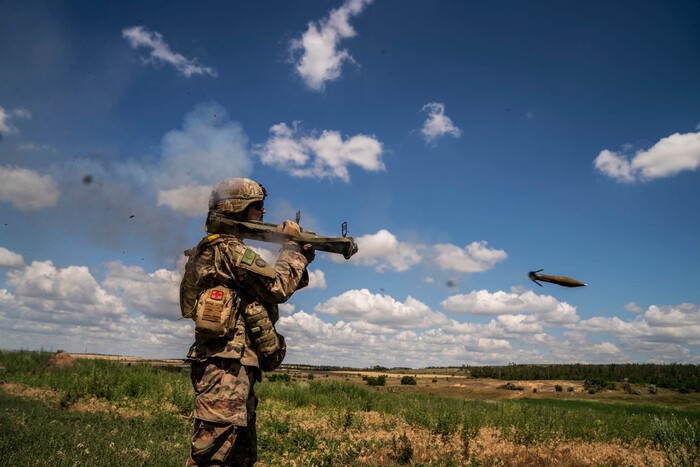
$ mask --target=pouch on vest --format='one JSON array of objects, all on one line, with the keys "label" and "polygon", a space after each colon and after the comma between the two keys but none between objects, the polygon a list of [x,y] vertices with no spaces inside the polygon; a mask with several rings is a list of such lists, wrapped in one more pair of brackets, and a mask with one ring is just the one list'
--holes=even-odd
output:
[{"label": "pouch on vest", "polygon": [[239,300],[237,294],[224,286],[220,285],[215,287],[204,290],[199,297],[196,307],[195,332],[200,335],[207,338],[220,338],[226,336],[230,329],[238,307]]},{"label": "pouch on vest", "polygon": [[272,371],[278,368],[281,364],[285,357],[286,353],[286,343],[283,335],[278,333],[276,334],[278,341],[278,347],[276,351],[268,355],[260,357],[259,362],[261,370],[267,372]]},{"label": "pouch on vest", "polygon": [[252,302],[247,305],[244,312],[245,321],[250,331],[254,346],[257,354],[261,357],[271,354],[278,350],[279,346],[276,332],[265,307],[258,302]]}]

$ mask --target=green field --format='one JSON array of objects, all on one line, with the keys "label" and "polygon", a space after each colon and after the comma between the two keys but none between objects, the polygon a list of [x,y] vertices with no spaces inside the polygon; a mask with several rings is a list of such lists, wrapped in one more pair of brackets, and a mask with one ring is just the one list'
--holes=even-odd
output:
[{"label": "green field", "polygon": [[[255,387],[260,398],[258,430],[260,465],[396,465],[401,464],[434,465],[697,465],[700,460],[700,408],[662,405],[548,398],[521,398],[490,402],[424,394],[416,386],[395,392],[337,379],[298,374],[289,381],[264,382]],[[73,366],[48,368],[50,353],[26,352],[1,352],[0,359],[5,368],[0,377],[5,383],[0,386],[0,465],[182,465],[187,455],[193,399],[187,369],[123,364],[106,360],[77,360]]]}]

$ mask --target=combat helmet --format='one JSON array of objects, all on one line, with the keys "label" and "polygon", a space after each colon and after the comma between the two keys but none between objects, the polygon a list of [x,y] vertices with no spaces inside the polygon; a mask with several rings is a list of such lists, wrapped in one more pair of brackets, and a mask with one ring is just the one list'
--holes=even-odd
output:
[{"label": "combat helmet", "polygon": [[215,185],[212,190],[209,202],[209,211],[213,212],[237,214],[242,212],[251,204],[257,201],[263,201],[267,194],[263,186],[252,180],[242,177],[224,179]]}]

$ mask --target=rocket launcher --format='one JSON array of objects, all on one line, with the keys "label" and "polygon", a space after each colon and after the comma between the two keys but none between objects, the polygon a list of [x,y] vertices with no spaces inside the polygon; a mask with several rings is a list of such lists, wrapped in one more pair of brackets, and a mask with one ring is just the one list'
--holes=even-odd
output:
[{"label": "rocket launcher", "polygon": [[[261,221],[244,220],[225,215],[221,213],[209,212],[206,222],[206,231],[213,234],[229,234],[249,239],[272,243],[283,244],[288,241],[294,241],[303,244],[311,244],[315,250],[337,254],[341,254],[347,260],[358,251],[358,247],[355,243],[353,237],[347,237],[347,222],[343,223],[341,229],[342,237],[322,237],[311,231],[303,230],[299,236],[293,236],[277,231],[278,225]],[[296,222],[299,223],[301,213],[297,212]]]}]

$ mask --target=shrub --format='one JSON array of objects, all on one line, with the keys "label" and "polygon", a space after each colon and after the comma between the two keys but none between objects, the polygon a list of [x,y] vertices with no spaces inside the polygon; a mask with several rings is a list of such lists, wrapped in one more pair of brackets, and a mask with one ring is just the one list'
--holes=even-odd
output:
[{"label": "shrub", "polygon": [[[606,381],[602,378],[598,377],[591,378],[586,378],[584,381],[584,389],[589,390],[589,393],[593,393],[602,391],[605,389],[609,389],[614,390],[616,387],[615,383]],[[590,388],[594,390],[594,392],[590,392]]]},{"label": "shrub", "polygon": [[273,382],[291,383],[291,377],[289,373],[269,373],[267,376],[268,381]]},{"label": "shrub", "polygon": [[537,388],[535,387],[533,387],[532,390],[533,393],[537,393]]},{"label": "shrub", "polygon": [[507,383],[497,388],[497,389],[516,390],[522,390],[525,389],[521,386],[517,386],[510,382]]},{"label": "shrub", "polygon": [[437,378],[433,378],[432,381],[434,383],[438,382],[437,381]]},{"label": "shrub", "polygon": [[415,385],[417,384],[416,379],[412,376],[403,376],[401,379],[401,384],[404,385]]},{"label": "shrub", "polygon": [[563,391],[563,387],[562,386],[557,384],[556,386],[555,384],[555,391],[557,392],[561,392]]},{"label": "shrub", "polygon": [[656,394],[658,393],[658,389],[656,385],[654,384],[648,384],[647,387],[648,392],[652,394]]},{"label": "shrub", "polygon": [[567,389],[568,392],[574,392],[574,388],[573,386],[569,386]]},{"label": "shrub", "polygon": [[632,387],[627,378],[626,377],[623,381],[622,386],[623,389],[626,393],[634,395],[639,395],[640,393]]},{"label": "shrub", "polygon": [[368,376],[367,376],[363,378],[367,383],[367,385],[372,386],[385,386],[387,377],[387,375],[380,375],[376,377]]},{"label": "shrub", "polygon": [[314,379],[314,375],[312,374],[308,374],[307,378],[308,380],[312,380]]}]

